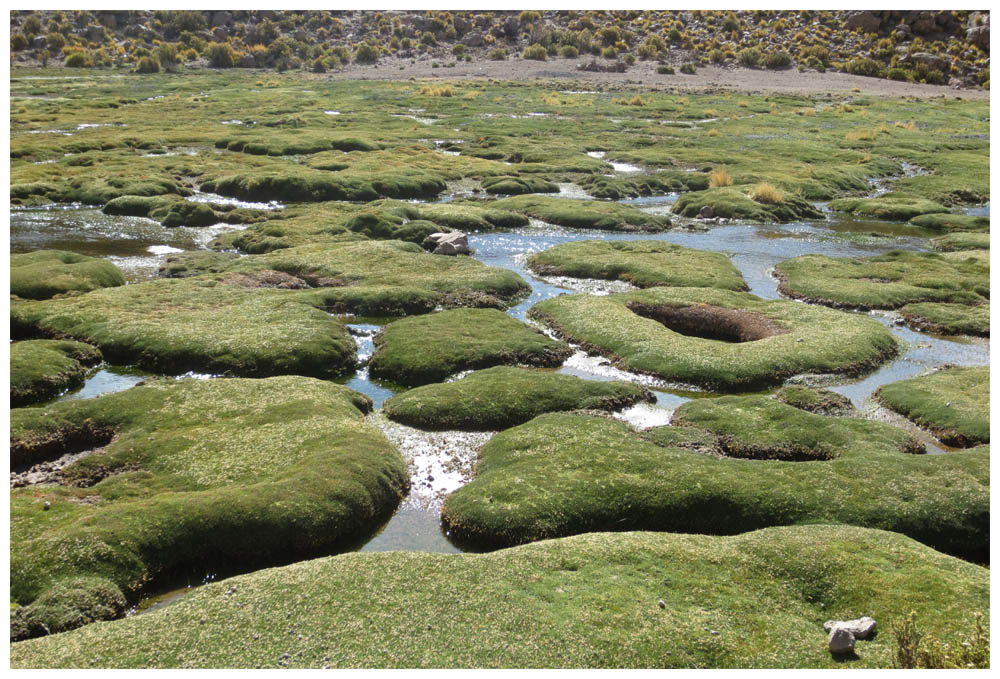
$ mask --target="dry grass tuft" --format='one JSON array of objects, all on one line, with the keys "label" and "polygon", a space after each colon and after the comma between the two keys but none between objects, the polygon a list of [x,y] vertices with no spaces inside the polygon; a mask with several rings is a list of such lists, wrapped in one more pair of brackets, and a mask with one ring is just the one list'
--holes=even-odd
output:
[{"label": "dry grass tuft", "polygon": [[712,170],[709,175],[709,188],[715,188],[729,186],[733,184],[732,178],[728,172],[723,166]]}]

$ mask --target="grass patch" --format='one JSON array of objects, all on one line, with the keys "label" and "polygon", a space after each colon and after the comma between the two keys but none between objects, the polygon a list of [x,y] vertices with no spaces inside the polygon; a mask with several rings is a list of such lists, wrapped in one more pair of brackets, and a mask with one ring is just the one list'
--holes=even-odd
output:
[{"label": "grass patch", "polygon": [[730,537],[641,533],[595,533],[476,556],[404,552],[351,553],[242,576],[202,587],[169,609],[11,646],[11,667],[104,667],[479,667],[794,668],[891,667],[894,647],[893,634],[886,632],[858,645],[857,656],[844,661],[827,652],[822,621],[868,613],[887,631],[917,610],[922,630],[957,645],[976,611],[989,611],[989,570],[941,554],[896,533],[842,526],[798,526],[767,529]]},{"label": "grass patch", "polygon": [[353,368],[356,352],[353,340],[340,322],[310,304],[300,291],[250,288],[225,284],[215,279],[189,278],[160,280],[114,288],[108,288],[71,298],[16,303],[11,307],[11,330],[13,337],[48,336],[73,338],[97,346],[110,362],[139,365],[150,370],[175,375],[190,371],[243,376],[263,376],[287,374],[333,377]]},{"label": "grass patch", "polygon": [[908,304],[900,309],[902,316],[910,326],[920,331],[944,335],[968,335],[986,337],[990,336],[990,303],[973,306],[930,302]]},{"label": "grass patch", "polygon": [[643,288],[656,286],[711,287],[740,291],[748,290],[748,286],[737,269],[723,253],[700,251],[661,241],[613,241],[591,240],[563,243],[528,258],[528,267],[537,274],[608,280],[622,280]]},{"label": "grass patch", "polygon": [[157,380],[118,394],[11,411],[12,458],[27,464],[85,441],[107,443],[105,448],[62,469],[60,485],[28,487],[11,492],[11,600],[21,605],[11,613],[13,639],[60,631],[61,610],[78,606],[81,597],[96,597],[103,588],[131,596],[169,573],[244,569],[327,553],[350,538],[372,531],[405,491],[408,478],[403,460],[378,431],[364,422],[361,414],[371,408],[371,400],[344,387],[308,378],[282,377],[263,380]]},{"label": "grass patch", "polygon": [[385,401],[384,410],[387,417],[406,425],[428,430],[460,430],[481,431],[500,430],[526,422],[538,415],[547,412],[587,409],[617,411],[643,401],[652,402],[656,399],[648,390],[628,382],[597,382],[552,372],[501,366],[478,371],[454,382],[426,385],[397,395]]},{"label": "grass patch", "polygon": [[24,299],[43,300],[69,292],[89,292],[98,289],[125,285],[125,280],[120,270],[109,261],[59,250],[39,250],[31,253],[10,255],[10,293]]},{"label": "grass patch", "polygon": [[948,252],[974,250],[980,249],[989,250],[990,246],[990,238],[989,233],[956,232],[933,238],[929,241],[932,249],[943,252]]},{"label": "grass patch", "polygon": [[376,350],[369,365],[371,375],[404,385],[415,386],[438,381],[463,370],[486,368],[506,364],[552,367],[560,365],[572,352],[569,347],[548,337],[500,311],[492,309],[457,309],[403,319],[389,324],[375,339]]},{"label": "grass patch", "polygon": [[[768,526],[813,523],[838,523],[881,528],[905,534],[937,549],[967,558],[988,558],[989,513],[989,451],[980,449],[941,456],[912,455],[900,451],[909,436],[899,428],[862,421],[843,426],[841,418],[830,418],[830,431],[840,431],[832,459],[801,462],[716,457],[677,447],[662,447],[636,433],[626,424],[603,417],[551,413],[495,435],[480,451],[476,479],[447,497],[441,514],[453,535],[483,546],[498,547],[593,531],[649,530],[709,534],[736,534]],[[677,415],[692,423],[718,424],[748,435],[747,442],[766,441],[771,446],[795,444],[799,434],[812,439],[812,415],[765,397],[724,397],[685,404]],[[763,424],[769,428],[758,433],[741,424]],[[796,436],[782,437],[785,422],[791,424]]]},{"label": "grass patch", "polygon": [[498,208],[521,213],[548,223],[573,228],[631,232],[658,232],[668,230],[672,224],[668,217],[648,214],[632,206],[606,202],[586,201],[530,195],[508,198],[496,201],[493,205]]},{"label": "grass patch", "polygon": [[920,216],[935,213],[947,213],[947,207],[941,204],[916,195],[902,192],[890,192],[875,198],[846,198],[834,200],[829,203],[829,209],[838,212],[844,212],[862,216],[895,221],[908,221]]},{"label": "grass patch", "polygon": [[909,223],[919,227],[939,231],[989,231],[990,217],[957,214],[937,213],[917,216],[910,219]]},{"label": "grass patch", "polygon": [[705,288],[658,288],[601,297],[582,295],[564,295],[538,303],[528,314],[548,325],[566,339],[612,359],[618,366],[631,371],[654,375],[668,381],[726,391],[744,391],[778,384],[787,378],[800,373],[833,373],[854,375],[870,371],[899,350],[891,334],[874,319],[786,301],[766,301],[749,294]]},{"label": "grass patch", "polygon": [[440,177],[431,173],[388,170],[378,174],[341,174],[303,168],[298,168],[280,172],[260,172],[229,175],[202,182],[202,190],[249,201],[286,201],[295,202],[340,201],[369,201],[384,197],[403,199],[433,198],[446,189],[446,182]]},{"label": "grass patch", "polygon": [[663,195],[673,192],[705,190],[708,186],[708,176],[701,172],[688,172],[673,170],[663,170],[653,174],[646,174],[630,177],[610,177],[598,174],[584,175],[577,180],[579,184],[589,195],[602,200],[620,200],[634,197]]},{"label": "grass patch", "polygon": [[874,395],[877,400],[921,426],[930,430],[946,444],[964,447],[990,442],[990,418],[989,367],[979,368],[948,368],[923,376],[884,385]]},{"label": "grass patch", "polygon": [[103,358],[99,350],[89,345],[71,341],[47,340],[31,340],[22,342],[15,342],[10,345],[10,400],[12,408],[46,400],[83,383],[89,368],[101,362]]},{"label": "grass patch", "polygon": [[882,255],[863,258],[833,258],[820,255],[807,255],[780,262],[774,270],[781,282],[779,288],[781,293],[795,298],[836,307],[864,309],[894,309],[910,303],[923,302],[943,302],[976,305],[989,300],[989,251],[970,251],[939,254],[907,251],[893,251]]},{"label": "grass patch", "polygon": [[559,186],[540,177],[533,176],[525,177],[503,176],[483,178],[481,183],[486,193],[493,195],[517,195],[539,193],[559,193]]},{"label": "grass patch", "polygon": [[674,206],[673,211],[677,214],[691,218],[698,217],[705,207],[710,207],[713,217],[763,222],[787,222],[822,218],[822,213],[808,201],[793,195],[783,195],[780,201],[768,202],[778,197],[774,192],[763,191],[759,185],[753,191],[752,195],[747,195],[743,188],[733,187],[711,189],[687,193],[680,196]]},{"label": "grass patch", "polygon": [[788,405],[812,413],[824,415],[844,415],[852,413],[854,409],[850,399],[831,390],[819,388],[811,388],[799,385],[788,385],[779,389],[775,394],[775,398]]}]

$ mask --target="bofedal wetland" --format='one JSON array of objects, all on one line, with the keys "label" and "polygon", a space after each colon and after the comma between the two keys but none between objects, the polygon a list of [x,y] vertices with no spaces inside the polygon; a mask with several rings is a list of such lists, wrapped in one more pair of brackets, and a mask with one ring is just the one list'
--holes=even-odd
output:
[{"label": "bofedal wetland", "polygon": [[[14,66],[10,82],[10,653],[13,667],[558,667],[649,668],[984,667],[989,665],[989,92],[921,84],[901,93],[845,68],[857,84],[767,89],[641,80],[571,70],[555,41],[550,73],[518,72],[512,55],[511,74],[389,72],[389,57],[367,70],[176,67],[159,69]],[[878,621],[873,637],[834,623],[866,617]],[[962,52],[953,63],[960,76],[974,61]],[[851,651],[833,648],[840,633],[851,634]]]}]

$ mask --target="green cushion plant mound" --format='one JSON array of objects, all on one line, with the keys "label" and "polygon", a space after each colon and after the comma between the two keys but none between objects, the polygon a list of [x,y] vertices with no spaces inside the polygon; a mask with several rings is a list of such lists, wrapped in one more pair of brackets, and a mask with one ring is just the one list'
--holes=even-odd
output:
[{"label": "green cushion plant mound", "polygon": [[[404,461],[383,436],[362,417],[372,406],[369,398],[335,384],[309,378],[281,377],[260,380],[158,380],[112,395],[11,411],[11,454],[14,464],[31,464],[68,450],[106,445],[59,470],[57,484],[16,489],[11,492],[11,599],[21,606],[11,611],[11,634],[14,639],[59,631],[84,620],[76,614],[81,599],[98,602],[109,600],[107,589],[132,596],[173,571],[238,570],[327,553],[372,530],[395,507],[409,482]],[[121,609],[107,604],[104,617],[113,617]]]},{"label": "green cushion plant mound", "polygon": [[273,216],[262,210],[248,209],[235,209],[231,206],[190,201],[171,197],[122,196],[108,202],[101,210],[107,214],[149,217],[169,228],[181,226],[192,227],[210,226],[221,223],[239,224],[258,222]]},{"label": "green cushion plant mound", "polygon": [[936,237],[930,240],[930,245],[932,249],[939,251],[946,252],[982,249],[989,250],[990,246],[990,238],[989,233],[980,233],[958,232],[956,233],[949,233],[943,236]]},{"label": "green cushion plant mound", "polygon": [[384,197],[405,199],[420,198],[433,198],[446,189],[445,180],[431,173],[388,170],[377,174],[342,174],[309,169],[296,168],[281,172],[268,171],[230,175],[203,182],[201,186],[203,190],[243,200],[260,201],[272,200],[298,202],[333,201],[369,201]]},{"label": "green cushion plant mound", "polygon": [[874,319],[782,300],[766,301],[751,294],[706,288],[656,288],[609,296],[564,295],[541,302],[528,312],[568,341],[582,345],[587,351],[610,357],[617,366],[635,372],[652,375],[667,381],[723,391],[746,391],[779,384],[788,377],[804,373],[830,373],[853,375],[868,372],[899,352],[896,341],[888,330]]},{"label": "green cushion plant mound", "polygon": [[375,339],[376,348],[369,365],[371,375],[409,386],[416,386],[442,380],[451,375],[465,370],[486,368],[498,365],[522,364],[540,367],[556,367],[572,354],[572,349],[498,310],[492,309],[455,309],[426,315],[402,319],[389,324]]},{"label": "green cushion plant mound", "polygon": [[990,218],[988,217],[959,214],[935,213],[917,216],[909,220],[910,224],[923,228],[941,231],[989,231]]},{"label": "green cushion plant mound", "polygon": [[[923,453],[924,447],[898,427],[879,422],[822,415],[798,407],[805,399],[797,399],[798,404],[761,396],[725,396],[714,399],[700,399],[686,403],[677,410],[672,421],[673,426],[691,426],[717,434],[723,453],[730,457],[763,460],[811,461],[836,459],[861,448],[890,452]],[[787,390],[783,396],[790,401]]]},{"label": "green cushion plant mound", "polygon": [[[948,553],[981,560],[987,558],[989,529],[989,453],[983,449],[942,455],[916,455],[900,452],[911,439],[905,432],[885,424],[832,418],[827,430],[837,433],[831,459],[810,461],[742,459],[704,454],[669,443],[665,448],[621,422],[609,418],[551,412],[495,435],[480,451],[475,479],[447,497],[441,515],[455,539],[492,548],[593,531],[649,530],[709,534],[734,534],[769,526],[814,523],[838,523],[879,528],[902,533]],[[717,423],[752,441],[778,448],[796,443],[780,434],[785,422],[791,423],[796,436],[812,437],[802,418],[817,417],[765,397],[723,397],[682,415],[688,424]],[[759,433],[740,424],[763,422],[771,429]]]},{"label": "green cushion plant mound", "polygon": [[950,445],[968,447],[990,442],[990,376],[988,367],[976,368],[955,368],[942,369],[930,374],[885,385],[875,392],[875,398],[891,409],[900,413],[920,426],[929,429],[943,442]]},{"label": "green cushion plant mound", "polygon": [[70,298],[15,303],[11,308],[11,333],[16,338],[42,335],[73,338],[99,347],[108,361],[137,365],[170,375],[192,371],[245,376],[292,374],[333,377],[353,368],[357,348],[343,324],[317,307],[321,303],[308,297],[308,291],[258,289],[201,278],[156,280],[117,288],[109,288]]},{"label": "green cushion plant mound", "polygon": [[481,184],[486,193],[493,195],[518,195],[536,193],[559,193],[558,185],[543,178],[531,176],[527,177],[505,176],[483,178]]},{"label": "green cushion plant mound", "polygon": [[973,306],[955,304],[927,302],[908,304],[900,309],[903,319],[912,327],[921,331],[944,335],[968,335],[986,337],[990,337],[990,303]]},{"label": "green cushion plant mound", "polygon": [[697,217],[706,206],[712,209],[714,217],[753,221],[774,222],[788,222],[806,219],[822,219],[823,213],[808,201],[797,196],[785,193],[778,202],[759,202],[746,193],[749,186],[715,188],[683,194],[678,199],[673,208],[674,213],[690,218]]},{"label": "green cushion plant mound", "polygon": [[806,387],[799,385],[786,385],[775,392],[775,398],[788,405],[809,412],[824,415],[848,415],[854,412],[853,404],[847,397],[827,389]]},{"label": "green cushion plant mound", "polygon": [[658,286],[713,287],[744,292],[749,289],[740,272],[724,254],[696,250],[662,241],[616,241],[590,240],[563,243],[528,258],[528,267],[537,274],[609,280],[622,280],[643,288]]},{"label": "green cushion plant mound", "polygon": [[894,309],[914,302],[943,302],[976,305],[989,300],[989,251],[973,251],[938,254],[907,251],[893,251],[882,255],[860,258],[833,258],[822,255],[805,255],[782,262],[775,267],[775,275],[780,279],[779,292],[791,297],[834,307],[864,309]]},{"label": "green cushion plant mound", "polygon": [[172,278],[180,278],[200,275],[206,273],[220,273],[232,266],[234,261],[240,258],[238,254],[229,252],[217,252],[201,250],[197,250],[170,254],[166,256],[163,263],[158,270],[158,276]]},{"label": "green cushion plant mound", "polygon": [[929,200],[918,195],[904,192],[890,192],[875,198],[845,198],[833,200],[829,204],[830,209],[837,212],[845,212],[870,217],[895,221],[907,221],[923,215],[948,212],[947,207],[939,203]]},{"label": "green cushion plant mound", "polygon": [[708,174],[701,172],[689,172],[665,170],[652,174],[645,174],[634,177],[610,177],[603,175],[586,175],[578,179],[580,186],[595,198],[610,200],[619,200],[643,196],[663,195],[671,192],[690,191],[700,191],[708,188]]},{"label": "green cushion plant mound", "polygon": [[497,267],[489,267],[470,257],[455,257],[429,254],[416,244],[399,241],[362,241],[333,245],[304,245],[259,256],[242,258],[230,268],[235,272],[254,272],[262,270],[276,270],[301,278],[318,289],[309,294],[315,304],[333,312],[380,316],[428,312],[438,306],[451,307],[468,306],[505,308],[528,293],[530,286],[515,272]]},{"label": "green cushion plant mound", "polygon": [[98,289],[125,285],[125,279],[120,270],[109,261],[59,250],[40,250],[23,254],[10,254],[10,293],[24,299],[43,300],[68,292],[89,292]]},{"label": "green cushion plant mound", "polygon": [[648,214],[633,206],[614,203],[594,201],[585,201],[544,196],[531,195],[529,196],[517,196],[496,201],[492,205],[498,208],[522,213],[530,217],[549,223],[572,228],[633,232],[658,232],[668,230],[671,225],[670,219],[664,216]]},{"label": "green cushion plant mound", "polygon": [[357,151],[367,152],[377,150],[379,146],[367,140],[356,138],[329,139],[327,135],[313,130],[288,130],[277,134],[269,130],[264,138],[248,136],[229,137],[217,140],[214,144],[216,148],[257,155],[278,156],[312,154],[324,151],[336,150],[344,152]]},{"label": "green cushion plant mound", "polygon": [[94,347],[78,342],[59,340],[31,340],[22,342],[15,342],[10,345],[10,406],[17,407],[49,399],[72,387],[82,384],[89,368],[101,362],[103,358],[100,351]]},{"label": "green cushion plant mound", "polygon": [[552,372],[512,367],[499,366],[478,371],[453,382],[421,386],[388,399],[383,406],[387,417],[403,424],[427,430],[462,430],[485,431],[498,430],[521,424],[545,412],[585,409],[617,411],[643,401],[654,402],[656,398],[645,388],[626,382],[597,382]]},{"label": "green cushion plant mound", "polygon": [[50,202],[77,202],[89,205],[103,205],[116,198],[123,196],[156,196],[173,195],[186,196],[191,195],[191,191],[178,183],[171,177],[100,176],[81,175],[54,182],[37,182],[12,184],[10,190],[12,204],[42,204]]},{"label": "green cushion plant mound", "polygon": [[[11,667],[204,667],[557,667],[606,668],[891,667],[896,643],[891,631],[914,610],[923,630],[948,643],[959,646],[977,611],[989,611],[989,570],[945,555],[895,533],[844,526],[800,526],[765,529],[735,536],[676,535],[655,533],[593,533],[485,554],[459,556],[412,552],[350,553],[253,573],[206,585],[165,610],[11,645]],[[825,619],[851,619],[862,614],[874,616],[881,633],[856,645],[856,657],[833,657],[826,648]]]}]

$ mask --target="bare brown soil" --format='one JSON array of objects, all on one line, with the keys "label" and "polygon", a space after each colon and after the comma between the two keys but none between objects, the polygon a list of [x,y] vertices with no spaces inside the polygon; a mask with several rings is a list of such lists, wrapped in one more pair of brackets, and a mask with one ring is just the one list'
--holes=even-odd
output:
[{"label": "bare brown soil", "polygon": [[700,67],[694,75],[675,74],[671,75],[657,74],[657,62],[639,61],[623,73],[593,72],[578,70],[578,65],[590,63],[592,57],[573,59],[553,58],[545,62],[512,58],[505,61],[475,60],[470,62],[458,61],[454,67],[446,67],[429,58],[413,60],[408,59],[386,58],[374,65],[350,64],[342,71],[311,76],[321,80],[399,80],[436,78],[445,79],[490,79],[528,81],[555,81],[559,89],[636,89],[694,91],[736,91],[752,94],[782,93],[787,94],[858,94],[901,97],[908,96],[927,98],[944,96],[966,99],[989,100],[989,90],[920,84],[859,76],[838,72],[821,73],[811,70],[800,72],[796,69],[764,70],[712,65]]},{"label": "bare brown soil", "polygon": [[658,322],[677,333],[695,337],[738,343],[754,341],[781,334],[788,333],[787,329],[779,325],[764,315],[758,313],[703,304],[679,307],[631,302],[626,305],[633,313]]}]

